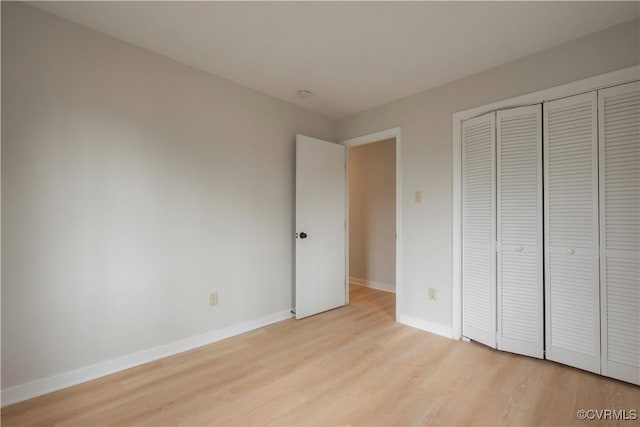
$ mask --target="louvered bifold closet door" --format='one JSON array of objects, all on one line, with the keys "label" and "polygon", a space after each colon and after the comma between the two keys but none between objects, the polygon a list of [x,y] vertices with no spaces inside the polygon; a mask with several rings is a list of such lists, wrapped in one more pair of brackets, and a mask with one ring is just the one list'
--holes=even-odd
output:
[{"label": "louvered bifold closet door", "polygon": [[462,122],[462,230],[463,234],[462,279],[463,315],[462,332],[465,337],[496,348],[496,325],[495,232],[496,210],[495,123],[495,112],[486,115]]},{"label": "louvered bifold closet door", "polygon": [[546,355],[548,359],[598,373],[600,372],[600,320],[598,220],[598,161],[597,138],[597,92],[592,92],[549,102],[544,104],[544,157],[545,247],[545,287]]},{"label": "louvered bifold closet door", "polygon": [[497,112],[497,323],[497,349],[540,358],[544,356],[543,282],[542,199],[542,105],[534,105]]},{"label": "louvered bifold closet door", "polygon": [[602,374],[640,385],[640,82],[599,90],[600,207],[601,277],[602,340]]}]

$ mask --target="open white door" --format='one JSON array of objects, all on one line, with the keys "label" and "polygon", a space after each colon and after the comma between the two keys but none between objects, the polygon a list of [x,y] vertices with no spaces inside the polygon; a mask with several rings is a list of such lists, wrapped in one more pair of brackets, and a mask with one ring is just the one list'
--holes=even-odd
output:
[{"label": "open white door", "polygon": [[346,232],[346,159],[344,146],[300,135],[296,135],[296,244],[295,277],[295,311],[297,320],[344,305],[346,296],[346,276],[345,272],[346,264],[345,244]]}]

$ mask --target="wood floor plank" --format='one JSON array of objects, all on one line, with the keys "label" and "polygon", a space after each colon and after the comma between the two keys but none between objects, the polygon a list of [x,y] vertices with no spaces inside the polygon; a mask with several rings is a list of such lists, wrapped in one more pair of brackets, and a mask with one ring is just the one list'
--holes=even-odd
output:
[{"label": "wood floor plank", "polygon": [[[640,388],[551,362],[500,352],[478,344],[455,341],[395,323],[395,295],[358,286],[351,286],[350,305],[298,321],[291,319],[216,343],[1,409],[2,426],[73,426],[108,425],[116,426],[243,425],[585,425],[575,416],[578,409],[640,409]],[[630,425],[622,421],[598,422],[590,425]]]}]

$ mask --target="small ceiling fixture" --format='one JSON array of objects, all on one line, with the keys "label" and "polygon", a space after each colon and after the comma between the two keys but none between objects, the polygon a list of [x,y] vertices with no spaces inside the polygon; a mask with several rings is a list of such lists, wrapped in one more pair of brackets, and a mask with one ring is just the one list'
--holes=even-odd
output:
[{"label": "small ceiling fixture", "polygon": [[313,93],[309,90],[303,89],[297,91],[297,95],[302,98],[307,98],[311,96],[312,94]]}]

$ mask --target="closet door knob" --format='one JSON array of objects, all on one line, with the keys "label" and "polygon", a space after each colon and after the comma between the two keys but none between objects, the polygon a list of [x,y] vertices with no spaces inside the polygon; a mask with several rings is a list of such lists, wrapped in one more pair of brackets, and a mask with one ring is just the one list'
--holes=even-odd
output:
[{"label": "closet door knob", "polygon": [[521,246],[519,246],[515,248],[515,251],[518,252],[522,252],[524,248]]},{"label": "closet door knob", "polygon": [[567,254],[571,255],[575,254],[575,249],[571,248],[569,249],[567,249]]}]

